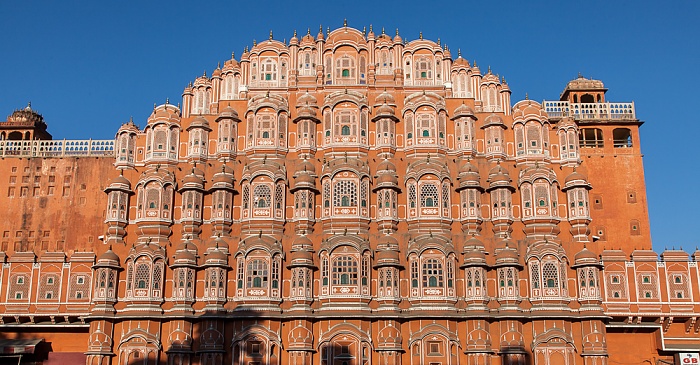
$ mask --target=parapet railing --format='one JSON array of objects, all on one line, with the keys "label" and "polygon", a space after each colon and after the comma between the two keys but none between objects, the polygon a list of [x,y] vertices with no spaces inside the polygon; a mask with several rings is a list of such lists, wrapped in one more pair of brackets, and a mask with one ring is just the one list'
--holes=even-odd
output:
[{"label": "parapet railing", "polygon": [[115,140],[67,140],[34,140],[28,141],[0,140],[0,157],[114,157],[114,150]]},{"label": "parapet railing", "polygon": [[636,120],[634,102],[626,103],[614,103],[610,102],[602,103],[571,103],[567,101],[543,101],[543,106],[548,115],[552,118],[572,117],[576,120],[627,120],[631,121]]}]

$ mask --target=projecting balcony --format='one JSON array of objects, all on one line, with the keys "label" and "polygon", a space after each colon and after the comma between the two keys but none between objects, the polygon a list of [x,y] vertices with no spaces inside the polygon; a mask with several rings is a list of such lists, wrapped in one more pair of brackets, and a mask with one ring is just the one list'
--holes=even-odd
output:
[{"label": "projecting balcony", "polygon": [[103,157],[114,157],[114,140],[91,140],[44,140],[22,141],[0,140],[0,157]]},{"label": "projecting balcony", "polygon": [[550,118],[555,119],[566,117],[571,117],[578,121],[612,121],[637,121],[635,113],[634,103],[571,103],[567,101],[543,101],[543,106]]}]

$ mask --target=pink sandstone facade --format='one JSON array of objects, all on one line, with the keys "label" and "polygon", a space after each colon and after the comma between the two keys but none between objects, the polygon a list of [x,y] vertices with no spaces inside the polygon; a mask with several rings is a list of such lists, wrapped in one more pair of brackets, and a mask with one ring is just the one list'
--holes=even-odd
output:
[{"label": "pink sandstone facade", "polygon": [[633,103],[607,102],[603,82],[580,77],[568,83],[557,101],[512,100],[506,81],[436,42],[344,28],[292,38],[288,43],[267,39],[186,86],[181,104],[158,104],[140,129],[133,121],[119,127],[114,141],[51,141],[42,117],[30,107],[14,112],[0,127],[0,198],[4,216],[0,225],[0,361],[102,365],[161,364],[330,365],[669,364],[695,358],[700,350],[700,270],[700,251],[689,254],[681,250],[652,251],[637,117]]}]

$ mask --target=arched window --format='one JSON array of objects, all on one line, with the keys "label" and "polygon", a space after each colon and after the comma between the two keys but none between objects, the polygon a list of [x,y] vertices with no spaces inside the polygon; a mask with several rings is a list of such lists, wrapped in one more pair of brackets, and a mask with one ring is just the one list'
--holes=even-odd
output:
[{"label": "arched window", "polygon": [[253,191],[254,199],[253,203],[255,208],[268,208],[270,205],[272,197],[271,194],[271,189],[269,185],[263,184],[254,185],[255,187]]},{"label": "arched window", "polygon": [[358,285],[358,261],[356,257],[349,255],[340,255],[333,258],[332,273],[332,285]]},{"label": "arched window", "polygon": [[420,186],[420,191],[421,207],[433,207],[437,206],[438,199],[438,188],[437,184],[425,183]]},{"label": "arched window", "polygon": [[441,260],[434,258],[430,258],[423,261],[422,274],[423,288],[439,288],[443,287],[444,283],[444,274],[442,262]]},{"label": "arched window", "polygon": [[630,129],[626,128],[617,128],[613,130],[613,146],[616,148],[628,148],[632,147],[632,138]]},{"label": "arched window", "polygon": [[248,260],[247,271],[247,288],[267,288],[268,282],[269,269],[268,262],[264,259],[258,258]]},{"label": "arched window", "polygon": [[357,207],[358,196],[357,195],[357,180],[343,179],[337,179],[337,181],[334,181],[333,194],[333,203],[335,207]]}]

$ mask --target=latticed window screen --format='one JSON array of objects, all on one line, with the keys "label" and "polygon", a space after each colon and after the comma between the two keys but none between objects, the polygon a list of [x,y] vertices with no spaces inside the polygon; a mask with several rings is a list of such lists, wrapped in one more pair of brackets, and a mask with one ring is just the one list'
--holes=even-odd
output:
[{"label": "latticed window screen", "polygon": [[162,261],[161,261],[154,263],[153,270],[153,282],[152,286],[153,290],[159,290],[161,289],[163,273],[164,266]]},{"label": "latticed window screen", "polygon": [[417,259],[414,259],[411,263],[411,287],[416,288],[418,287],[419,280],[419,276],[418,263]]},{"label": "latticed window screen", "polygon": [[436,184],[423,184],[420,188],[421,207],[435,207],[439,204],[438,197],[438,188]]},{"label": "latticed window screen", "polygon": [[284,185],[280,183],[276,185],[275,190],[275,208],[278,209],[282,209],[284,205],[283,206],[284,200]]},{"label": "latticed window screen", "polygon": [[445,182],[444,182],[442,186],[442,202],[443,208],[448,208],[449,206],[450,198],[449,200],[450,194],[449,183]]},{"label": "latticed window screen", "polygon": [[248,209],[249,205],[249,199],[250,201],[249,192],[249,187],[247,184],[242,186],[242,197],[243,209]]},{"label": "latticed window screen", "polygon": [[430,258],[423,261],[422,274],[423,286],[424,288],[433,287],[443,287],[444,283],[444,276],[443,266],[441,260],[434,258]]},{"label": "latticed window screen", "polygon": [[266,288],[268,283],[269,268],[266,260],[262,259],[252,259],[248,261],[247,270],[247,288]]},{"label": "latticed window screen", "polygon": [[357,207],[357,180],[348,180],[340,179],[334,183],[333,198],[333,203],[334,207]]},{"label": "latticed window screen", "polygon": [[332,281],[333,285],[357,285],[358,281],[358,264],[357,259],[352,256],[344,255],[334,258],[332,272]]},{"label": "latticed window screen", "polygon": [[416,189],[415,184],[409,184],[408,187],[408,193],[409,205],[412,209],[413,208],[416,206]]},{"label": "latticed window screen", "polygon": [[[150,276],[151,269],[151,265],[147,263],[137,263],[135,267],[134,288],[137,289],[143,289],[150,290],[150,284],[151,274]],[[143,295],[148,295],[145,293],[140,293]]]},{"label": "latticed window screen", "polygon": [[255,208],[269,208],[271,203],[271,190],[269,185],[259,184],[254,186],[253,193],[253,203]]},{"label": "latticed window screen", "polygon": [[542,267],[542,280],[544,287],[549,288],[559,288],[559,275],[557,264],[553,262],[545,262]]},{"label": "latticed window screen", "polygon": [[365,179],[364,181],[361,181],[360,192],[360,206],[363,207],[367,207],[368,205],[368,197],[369,185],[369,181]]},{"label": "latticed window screen", "polygon": [[606,274],[606,287],[607,299],[628,299],[627,288],[626,274],[623,272],[614,273],[616,272],[610,272]]},{"label": "latticed window screen", "polygon": [[539,289],[540,287],[540,269],[539,262],[534,262],[530,264],[531,284],[533,289]]},{"label": "latticed window screen", "polygon": [[279,268],[280,264],[278,258],[274,258],[272,262],[272,270],[271,277],[272,289],[277,289],[279,286]]},{"label": "latticed window screen", "polygon": [[537,207],[547,207],[548,205],[548,199],[547,188],[545,185],[541,184],[536,184],[535,189],[535,194],[537,205]]},{"label": "latticed window screen", "polygon": [[416,132],[418,137],[435,137],[435,127],[434,123],[435,119],[433,115],[425,113],[421,113],[416,115],[416,128],[417,128]]},{"label": "latticed window screen", "polygon": [[658,283],[657,274],[653,272],[643,272],[637,274],[637,284],[638,290],[637,290],[639,299],[658,299]]},{"label": "latticed window screen", "polygon": [[29,273],[22,273],[20,274],[15,274],[11,275],[10,280],[10,291],[8,295],[10,299],[29,299],[29,291],[30,283],[29,283],[31,276]]},{"label": "latticed window screen", "polygon": [[686,273],[671,272],[668,276],[668,282],[670,298],[673,299],[690,299],[690,296],[688,284],[688,277]]},{"label": "latticed window screen", "polygon": [[69,296],[67,297],[71,300],[89,300],[90,287],[91,283],[91,273],[72,273],[70,279]]},{"label": "latticed window screen", "polygon": [[[56,273],[41,274],[39,285],[39,293],[38,300],[56,299],[60,299],[58,297],[60,289],[60,275]],[[106,277],[106,273],[103,270],[102,275]]]}]

